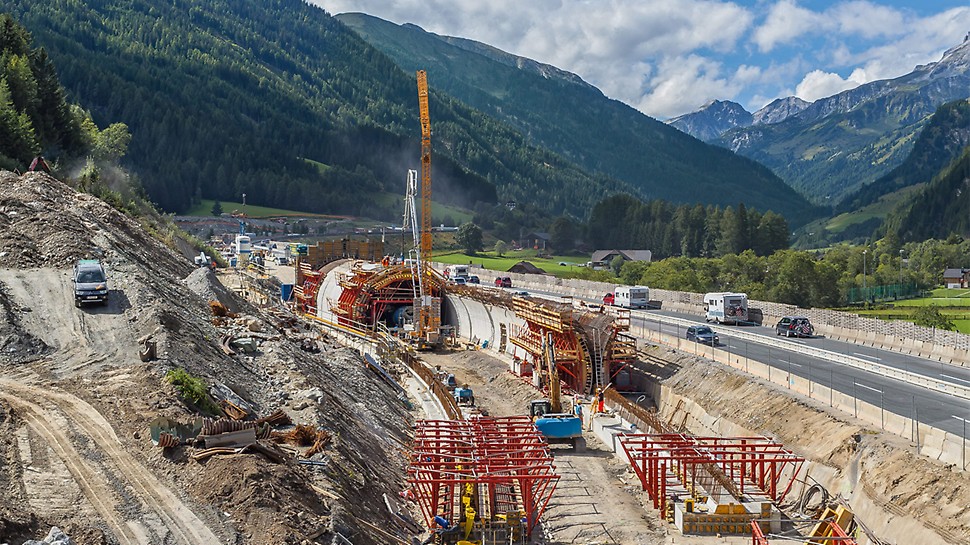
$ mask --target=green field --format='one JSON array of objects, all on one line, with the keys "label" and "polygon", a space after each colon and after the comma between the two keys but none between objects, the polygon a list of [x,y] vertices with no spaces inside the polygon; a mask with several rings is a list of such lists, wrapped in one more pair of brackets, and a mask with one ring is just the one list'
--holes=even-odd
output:
[{"label": "green field", "polygon": [[[432,218],[439,220],[442,218],[449,217],[455,222],[454,227],[472,221],[473,214],[467,210],[448,205],[441,204],[432,201]],[[374,196],[374,201],[383,207],[399,207],[402,218],[404,211],[404,197],[402,194],[388,193],[382,193]],[[420,202],[417,202],[417,206],[420,207]]]},{"label": "green field", "polygon": [[[470,263],[495,271],[506,271],[516,263],[523,260],[529,262],[550,274],[556,274],[575,271],[577,267],[585,264],[588,259],[588,255],[564,256],[555,256],[547,258],[536,258],[536,250],[528,250],[508,251],[500,258],[492,252],[480,252],[473,257],[460,252],[453,252],[433,255],[433,261],[449,264],[466,264]],[[562,266],[558,263],[568,263]]]},{"label": "green field", "polygon": [[938,288],[932,291],[929,297],[899,301],[894,304],[898,307],[914,307],[934,305],[941,307],[965,307],[970,311],[970,290]]},{"label": "green field", "polygon": [[[319,214],[290,210],[265,207],[226,201],[220,201],[223,212],[228,214],[238,211],[244,214],[249,218],[292,217],[345,219],[345,216],[339,216]],[[184,215],[189,216],[212,216],[211,210],[215,202],[214,200],[202,200],[201,203],[188,210]]]},{"label": "green field", "polygon": [[893,308],[857,311],[858,315],[888,320],[898,320],[911,321],[910,316],[920,307],[934,305],[940,308],[940,312],[952,321],[957,331],[970,334],[970,290],[957,290],[940,288],[932,291],[930,297],[895,302]]}]

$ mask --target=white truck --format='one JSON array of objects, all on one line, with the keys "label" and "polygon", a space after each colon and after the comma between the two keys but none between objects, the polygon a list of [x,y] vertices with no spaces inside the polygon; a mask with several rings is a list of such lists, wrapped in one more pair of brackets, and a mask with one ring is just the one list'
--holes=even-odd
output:
[{"label": "white truck", "polygon": [[711,322],[736,324],[748,321],[748,300],[747,295],[743,293],[716,292],[704,294],[704,306],[706,313],[706,321]]},{"label": "white truck", "polygon": [[614,296],[613,305],[625,308],[634,309],[646,309],[649,305],[649,289],[645,286],[618,286],[614,291]]},{"label": "white truck", "polygon": [[444,268],[443,274],[446,278],[452,281],[459,277],[467,279],[469,276],[469,267],[466,265],[451,265]]}]

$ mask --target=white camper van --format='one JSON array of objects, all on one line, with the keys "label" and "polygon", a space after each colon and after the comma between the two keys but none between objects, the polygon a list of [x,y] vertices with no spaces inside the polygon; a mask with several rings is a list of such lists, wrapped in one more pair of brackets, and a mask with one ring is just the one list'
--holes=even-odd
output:
[{"label": "white camper van", "polygon": [[737,293],[718,292],[704,294],[704,305],[706,312],[706,321],[713,321],[717,323],[731,323],[735,324],[748,321],[748,302],[747,295],[743,293]]},{"label": "white camper van", "polygon": [[649,289],[645,286],[620,286],[615,289],[613,305],[625,308],[634,309],[644,309],[648,308],[649,298]]}]

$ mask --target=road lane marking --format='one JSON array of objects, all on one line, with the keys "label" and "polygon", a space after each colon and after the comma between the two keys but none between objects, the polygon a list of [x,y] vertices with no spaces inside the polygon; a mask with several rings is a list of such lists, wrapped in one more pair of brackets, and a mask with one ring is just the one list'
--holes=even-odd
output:
[{"label": "road lane marking", "polygon": [[959,381],[970,385],[970,381],[956,377],[944,374],[941,373],[941,377],[947,378]]},{"label": "road lane marking", "polygon": [[880,361],[883,359],[878,357],[865,354],[857,353],[852,352],[854,353],[851,354],[861,357],[874,360]]}]

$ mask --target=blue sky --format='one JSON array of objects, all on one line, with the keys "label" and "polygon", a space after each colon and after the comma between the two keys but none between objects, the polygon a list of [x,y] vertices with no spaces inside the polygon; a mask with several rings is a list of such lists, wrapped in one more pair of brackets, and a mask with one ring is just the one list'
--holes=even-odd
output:
[{"label": "blue sky", "polygon": [[431,32],[472,39],[573,72],[611,96],[661,120],[695,110],[713,99],[737,101],[751,112],[776,98],[794,95],[812,101],[871,81],[896,77],[910,72],[917,65],[939,60],[945,50],[962,42],[970,29],[970,1],[960,0],[660,0],[308,0],[332,13],[363,12],[397,23],[414,23]]}]

